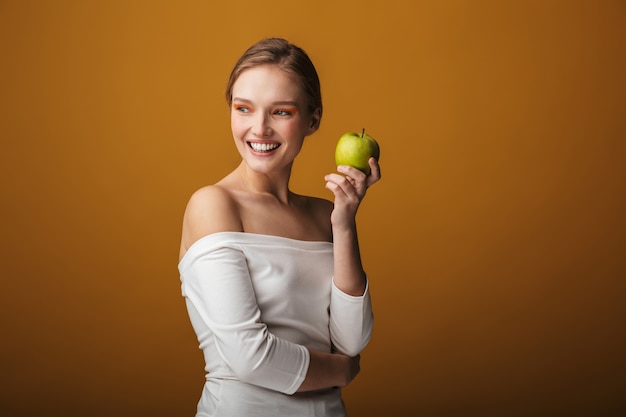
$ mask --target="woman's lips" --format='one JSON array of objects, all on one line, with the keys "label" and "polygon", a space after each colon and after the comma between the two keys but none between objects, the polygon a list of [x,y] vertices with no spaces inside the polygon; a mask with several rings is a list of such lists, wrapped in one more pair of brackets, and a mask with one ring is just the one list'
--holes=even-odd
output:
[{"label": "woman's lips", "polygon": [[256,152],[263,153],[267,153],[271,152],[279,147],[281,145],[278,143],[256,142],[248,142],[248,146]]}]

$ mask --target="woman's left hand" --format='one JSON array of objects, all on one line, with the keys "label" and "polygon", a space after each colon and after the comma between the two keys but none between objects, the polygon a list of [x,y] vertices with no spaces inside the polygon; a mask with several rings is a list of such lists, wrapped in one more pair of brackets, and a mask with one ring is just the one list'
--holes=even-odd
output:
[{"label": "woman's left hand", "polygon": [[366,194],[367,189],[381,178],[380,166],[375,158],[371,157],[368,162],[372,172],[368,175],[351,166],[340,165],[336,168],[342,175],[334,173],[325,176],[326,184],[326,188],[333,192],[335,198],[333,211],[331,215],[331,222],[333,227],[342,226],[352,227],[355,223],[356,214],[359,206]]}]

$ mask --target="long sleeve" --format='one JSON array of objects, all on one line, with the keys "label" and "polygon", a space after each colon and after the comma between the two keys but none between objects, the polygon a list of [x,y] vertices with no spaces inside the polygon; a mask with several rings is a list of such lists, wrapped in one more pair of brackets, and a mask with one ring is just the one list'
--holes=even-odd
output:
[{"label": "long sleeve", "polygon": [[332,343],[338,352],[351,356],[355,356],[361,352],[367,345],[371,337],[373,326],[373,316],[369,291],[369,285],[367,285],[363,296],[352,296],[345,293],[338,289],[333,283],[331,292],[330,315],[330,331]]},{"label": "long sleeve", "polygon": [[210,331],[211,340],[223,361],[230,369],[235,377],[242,381],[288,394],[294,393],[304,380],[310,359],[308,351],[305,347],[279,338],[270,332],[262,319],[246,259],[245,254],[235,246],[220,246],[202,250],[194,248],[194,252],[185,257],[180,266],[183,294],[196,311],[198,316]]}]

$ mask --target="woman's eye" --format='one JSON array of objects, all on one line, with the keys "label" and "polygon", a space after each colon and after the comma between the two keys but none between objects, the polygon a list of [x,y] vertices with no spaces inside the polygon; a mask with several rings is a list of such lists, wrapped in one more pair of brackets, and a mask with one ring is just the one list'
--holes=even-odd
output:
[{"label": "woman's eye", "polygon": [[251,112],[251,108],[245,105],[239,105],[237,104],[232,107],[237,111],[243,113],[247,113]]},{"label": "woman's eye", "polygon": [[295,109],[277,109],[275,112],[276,115],[281,116],[291,116],[297,113],[297,110]]}]

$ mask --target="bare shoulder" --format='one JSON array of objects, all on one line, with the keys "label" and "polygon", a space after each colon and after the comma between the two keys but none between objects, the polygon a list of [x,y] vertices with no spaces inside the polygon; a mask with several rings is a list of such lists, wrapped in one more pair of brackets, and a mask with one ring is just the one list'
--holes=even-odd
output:
[{"label": "bare shoulder", "polygon": [[230,193],[224,188],[217,185],[210,185],[202,188],[193,193],[187,204],[183,219],[180,255],[181,258],[190,246],[199,239],[213,233],[229,231],[244,231],[236,202]]},{"label": "bare shoulder", "polygon": [[316,217],[330,221],[330,215],[333,209],[334,205],[331,201],[321,198],[308,196],[306,198],[309,206]]},{"label": "bare shoulder", "polygon": [[305,204],[307,208],[306,210],[313,221],[313,227],[321,233],[325,240],[332,241],[332,226],[330,221],[332,212],[334,205],[331,201],[321,198],[308,196],[304,198],[306,202]]}]

